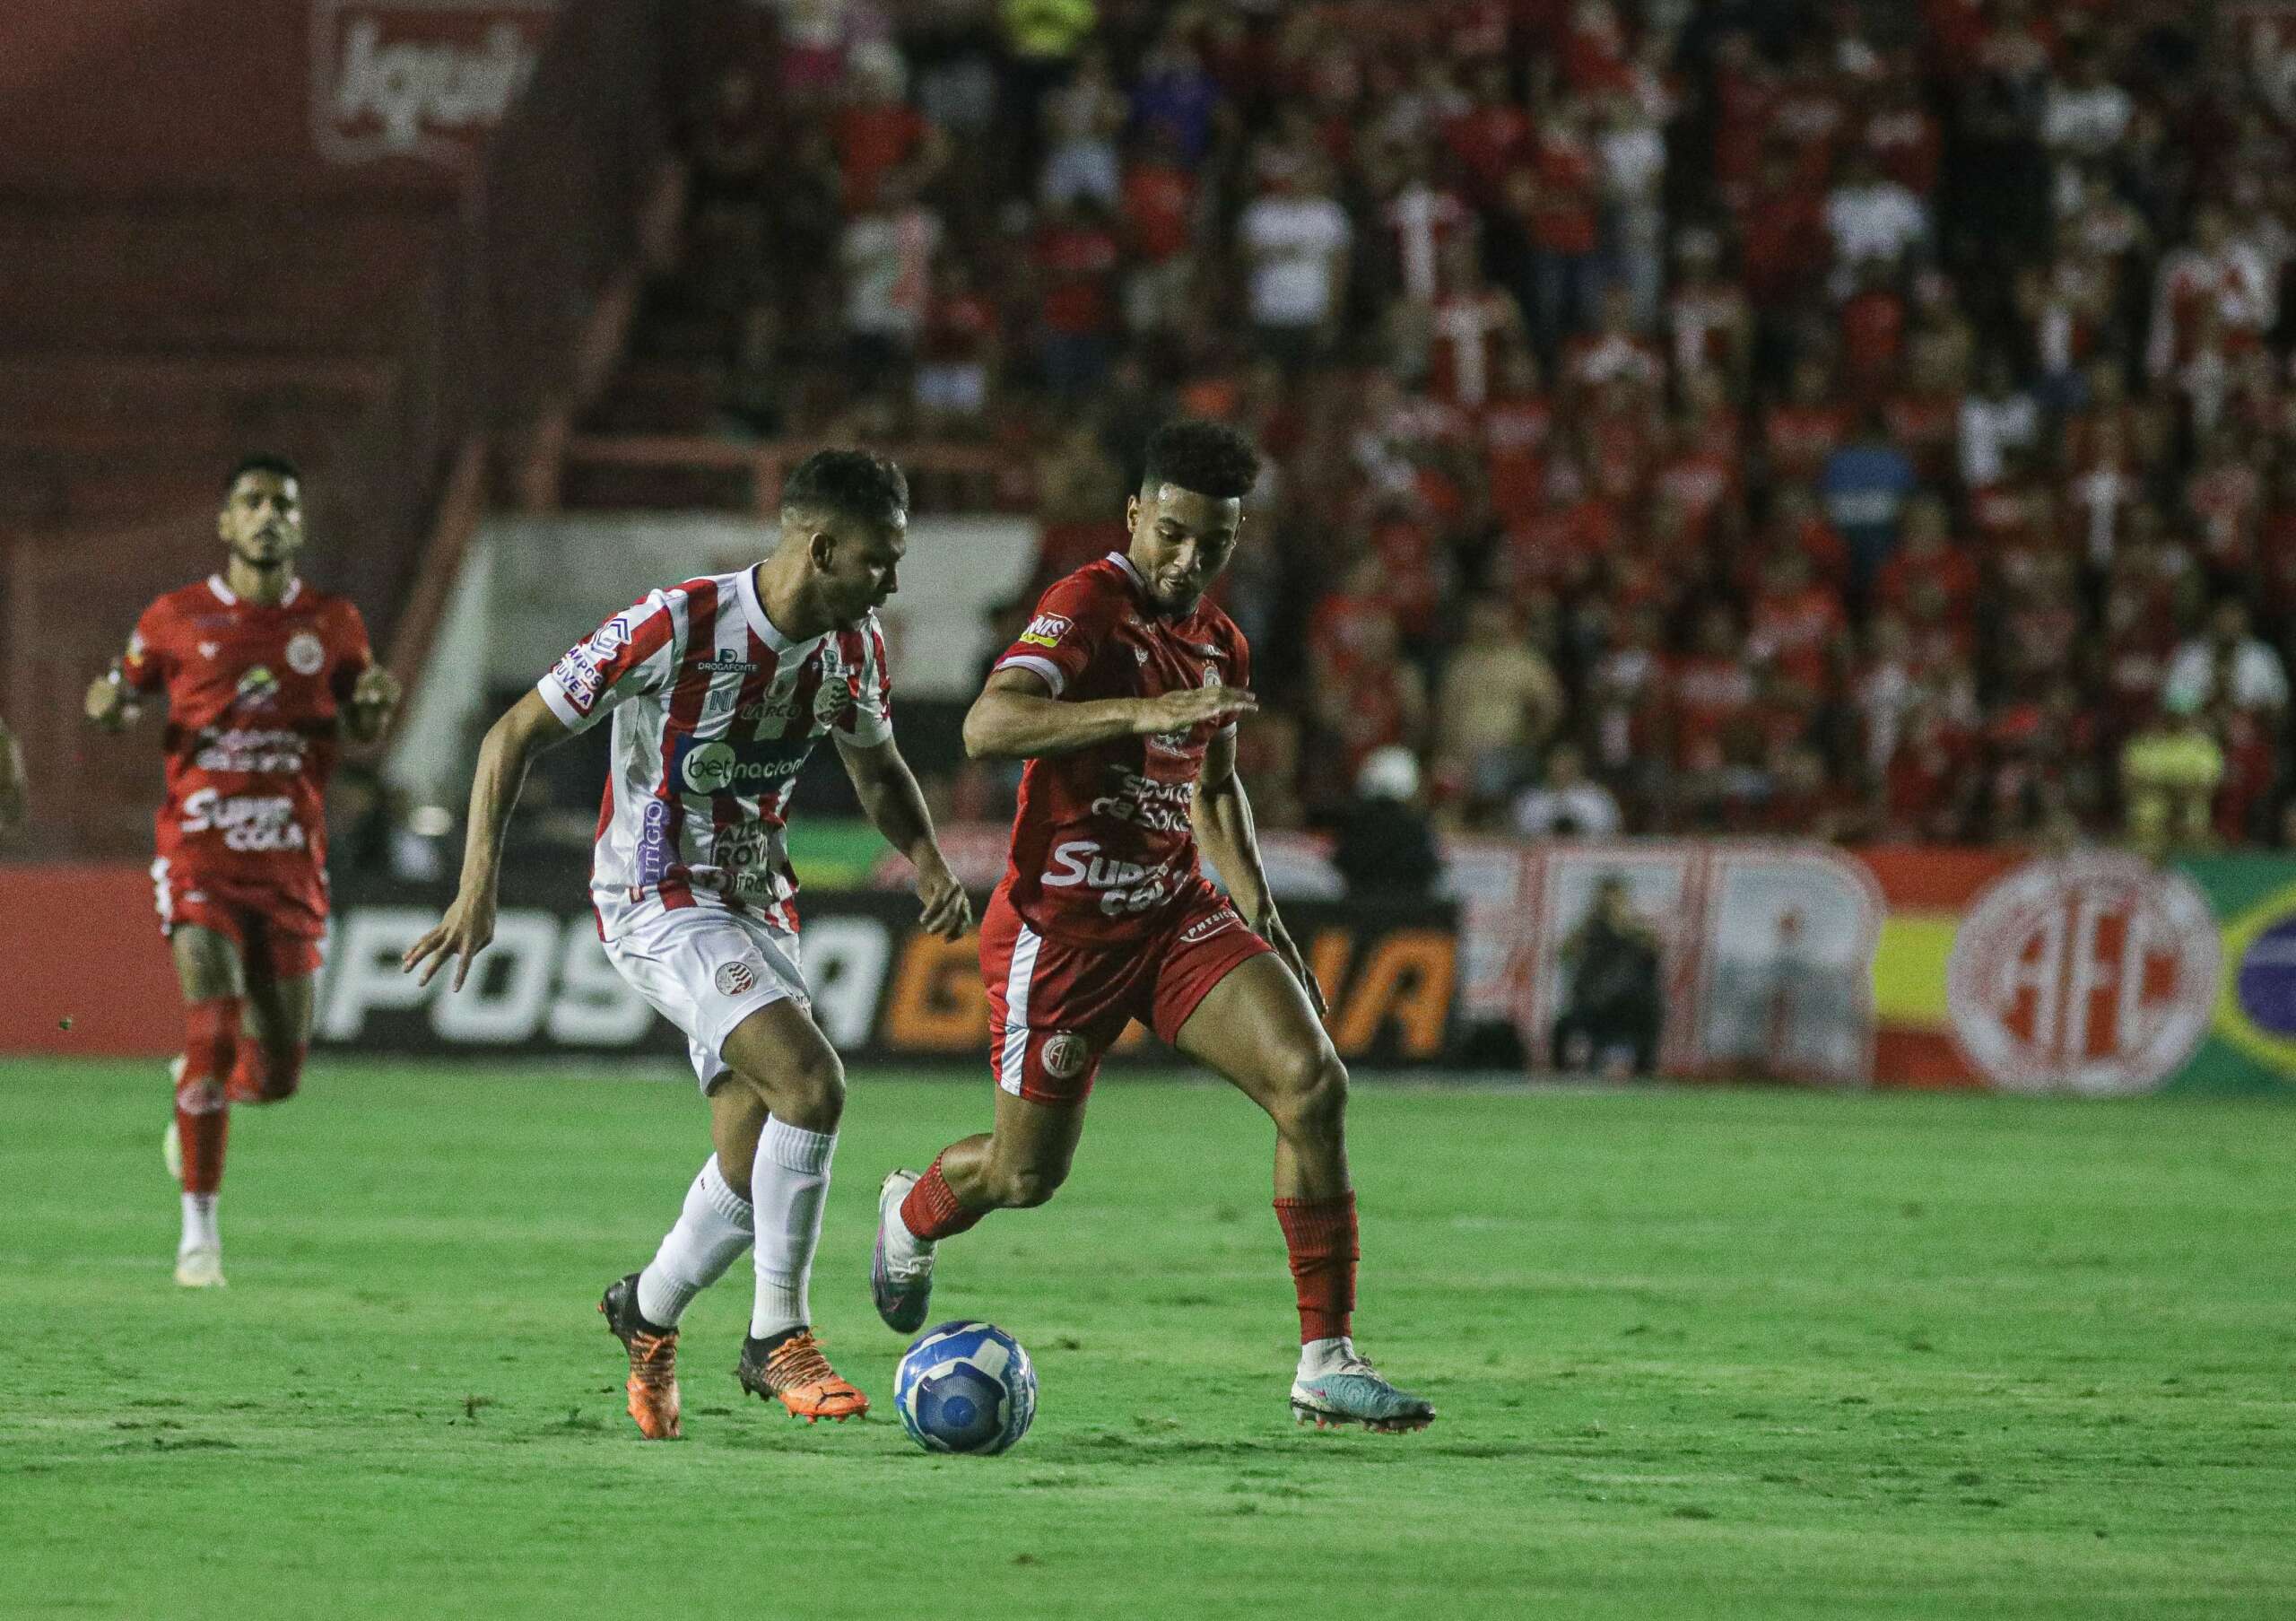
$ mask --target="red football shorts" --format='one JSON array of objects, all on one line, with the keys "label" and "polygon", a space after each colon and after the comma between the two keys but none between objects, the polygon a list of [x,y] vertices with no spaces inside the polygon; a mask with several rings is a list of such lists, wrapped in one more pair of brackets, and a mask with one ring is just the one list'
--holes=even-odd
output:
[{"label": "red football shorts", "polygon": [[981,965],[989,1009],[992,1071],[1001,1089],[1040,1103],[1080,1103],[1091,1090],[1101,1058],[1135,1018],[1170,1043],[1207,993],[1240,963],[1271,950],[1214,886],[1202,879],[1170,907],[1169,920],[1144,937],[1116,945],[1065,942],[1040,935],[1021,918],[1000,886],[986,908],[980,936]]},{"label": "red football shorts", "polygon": [[220,934],[236,944],[249,971],[265,972],[272,979],[300,978],[318,973],[323,964],[324,916],[315,918],[306,899],[269,886],[238,884],[175,870],[163,859],[152,867],[161,932],[170,937],[178,927],[195,926]]}]

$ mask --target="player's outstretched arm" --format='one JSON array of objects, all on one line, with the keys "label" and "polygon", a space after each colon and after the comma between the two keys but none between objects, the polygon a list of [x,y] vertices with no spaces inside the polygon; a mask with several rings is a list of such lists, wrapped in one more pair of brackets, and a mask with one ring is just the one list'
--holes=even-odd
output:
[{"label": "player's outstretched arm", "polygon": [[403,972],[417,972],[425,986],[450,960],[457,963],[453,985],[457,991],[465,980],[471,962],[491,942],[495,923],[500,858],[504,832],[534,756],[570,735],[537,692],[528,692],[491,728],[482,745],[469,803],[465,858],[457,893],[440,923],[410,947],[403,961]]},{"label": "player's outstretched arm", "polygon": [[1207,750],[1192,805],[1192,823],[1197,841],[1226,883],[1231,899],[1298,978],[1319,1018],[1327,1012],[1319,985],[1277,912],[1257,846],[1256,826],[1245,787],[1236,771],[1236,742],[1232,734],[1215,736]]},{"label": "player's outstretched arm", "polygon": [[873,745],[856,743],[838,736],[839,752],[865,815],[888,842],[909,859],[917,871],[923,928],[950,942],[961,938],[972,926],[970,901],[948,865],[937,843],[928,807],[911,771],[891,736]]},{"label": "player's outstretched arm", "polygon": [[1077,701],[1055,698],[1045,678],[1030,670],[1014,667],[995,671],[966,716],[962,735],[969,757],[976,759],[1022,759],[1068,754],[1124,737],[1182,730],[1208,720],[1222,723],[1257,710],[1257,697],[1246,688],[1220,686],[1184,689],[1155,696]]}]

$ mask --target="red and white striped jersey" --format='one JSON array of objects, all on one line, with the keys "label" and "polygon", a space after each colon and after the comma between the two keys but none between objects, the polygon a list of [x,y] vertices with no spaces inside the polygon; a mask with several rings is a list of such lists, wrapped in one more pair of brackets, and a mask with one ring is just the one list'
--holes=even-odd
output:
[{"label": "red and white striped jersey", "polygon": [[613,713],[612,754],[595,845],[591,890],[604,937],[614,938],[631,910],[657,896],[665,907],[711,905],[766,911],[794,930],[796,879],[788,861],[782,814],[796,779],[817,742],[833,729],[857,745],[873,745],[891,738],[890,688],[882,632],[873,613],[857,625],[794,642],[771,623],[758,598],[753,571],[685,580],[614,615],[559,659],[536,689],[555,717],[577,732]]}]

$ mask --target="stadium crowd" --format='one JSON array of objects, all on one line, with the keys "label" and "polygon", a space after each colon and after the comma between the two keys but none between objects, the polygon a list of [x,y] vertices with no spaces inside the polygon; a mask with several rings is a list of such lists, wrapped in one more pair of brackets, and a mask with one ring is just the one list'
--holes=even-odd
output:
[{"label": "stadium crowd", "polygon": [[728,432],[974,440],[1033,472],[1043,583],[1116,543],[1128,462],[1155,422],[1183,410],[1248,427],[1271,458],[1223,602],[1254,641],[1265,710],[1245,733],[1259,814],[1277,825],[1330,819],[1378,750],[1410,750],[1447,825],[1544,832],[1701,829],[1872,839],[2292,843],[2285,656],[2296,622],[2296,405],[2286,271],[2296,251],[2296,101],[2256,42],[2167,0],[1943,0],[1838,5],[1637,0],[1004,0],[1001,4],[728,5],[720,67],[685,132],[694,173],[686,257],[663,297],[718,334],[720,419]]}]

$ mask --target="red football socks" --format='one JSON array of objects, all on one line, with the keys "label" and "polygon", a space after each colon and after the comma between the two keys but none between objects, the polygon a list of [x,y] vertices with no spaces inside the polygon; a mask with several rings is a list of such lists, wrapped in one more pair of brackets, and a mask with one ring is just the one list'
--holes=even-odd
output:
[{"label": "red football socks", "polygon": [[915,1238],[928,1242],[965,1232],[978,1223],[987,1212],[970,1212],[961,1206],[943,1174],[941,1156],[937,1155],[926,1172],[910,1190],[899,1209],[902,1222]]},{"label": "red football socks", "polygon": [[1335,1198],[1319,1200],[1278,1198],[1273,1202],[1284,1237],[1296,1290],[1302,1342],[1349,1336],[1355,1297],[1355,1273],[1360,1256],[1355,1198],[1352,1190]]},{"label": "red football socks", "polygon": [[257,1105],[283,1101],[296,1093],[307,1047],[300,1043],[275,1063],[260,1041],[244,1038],[237,1043],[236,1059],[225,1092],[230,1103]]},{"label": "red football socks", "polygon": [[191,1004],[187,1008],[185,1060],[174,1102],[182,1161],[184,1190],[196,1195],[218,1192],[222,1174],[228,1120],[224,1078],[231,1073],[242,1013],[241,998],[218,998]]}]

